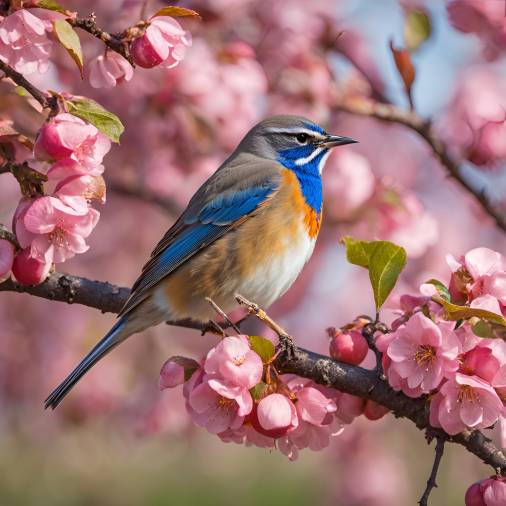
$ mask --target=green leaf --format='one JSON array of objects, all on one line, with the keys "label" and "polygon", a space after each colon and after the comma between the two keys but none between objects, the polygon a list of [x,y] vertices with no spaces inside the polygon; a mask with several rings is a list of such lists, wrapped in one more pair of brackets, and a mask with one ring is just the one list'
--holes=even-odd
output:
[{"label": "green leaf", "polygon": [[372,241],[373,248],[370,254],[369,261],[369,275],[374,295],[377,312],[379,310],[391,292],[395,285],[401,272],[405,267],[407,259],[406,251],[402,247],[387,241]]},{"label": "green leaf", "polygon": [[161,9],[155,13],[152,17],[162,16],[181,17],[195,17],[201,19],[201,16],[195,11],[187,8],[175,6],[168,6]]},{"label": "green leaf", "polygon": [[482,338],[493,338],[494,334],[491,326],[490,323],[482,319],[480,319],[473,325],[472,326],[472,330],[475,335]]},{"label": "green leaf", "polygon": [[68,112],[85,120],[92,124],[114,142],[119,143],[119,139],[124,130],[124,127],[119,118],[113,113],[107,110],[93,100],[86,98],[74,98],[65,102]]},{"label": "green leaf", "polygon": [[18,96],[23,97],[25,97],[29,95],[27,91],[24,87],[20,86],[16,86],[15,88],[15,92]]},{"label": "green leaf", "polygon": [[260,336],[247,336],[252,350],[256,352],[261,358],[264,363],[268,363],[273,357],[275,353],[275,348],[272,342],[268,339],[264,338]]},{"label": "green leaf", "polygon": [[68,12],[55,0],[38,0],[37,5],[37,7],[66,14]]},{"label": "green leaf", "polygon": [[54,32],[57,38],[75,62],[80,70],[81,77],[83,77],[83,58],[80,40],[77,34],[69,23],[64,20],[57,20],[53,22]]},{"label": "green leaf", "polygon": [[440,281],[436,279],[431,279],[427,281],[424,283],[434,285],[440,297],[449,302],[451,302],[451,296],[449,291],[447,287]]},{"label": "green leaf", "polygon": [[343,239],[346,249],[346,254],[348,262],[365,268],[369,268],[369,259],[371,248],[371,243],[364,241],[356,240],[349,236],[345,236]]},{"label": "green leaf", "polygon": [[447,301],[441,297],[433,295],[432,300],[441,305],[445,310],[447,317],[451,320],[468,319],[474,317],[481,318],[497,324],[506,327],[506,319],[500,315],[487,310],[465,306],[460,306]]},{"label": "green leaf", "polygon": [[265,397],[266,391],[268,387],[268,386],[265,382],[261,381],[260,382],[249,390],[253,400],[259,400]]},{"label": "green leaf", "polygon": [[415,51],[430,37],[432,30],[431,21],[429,16],[425,10],[417,9],[407,10],[404,25],[404,39],[406,48],[410,51]]},{"label": "green leaf", "polygon": [[363,267],[369,270],[369,275],[376,305],[376,310],[379,310],[394,287],[398,279],[400,273],[406,265],[406,253],[403,247],[387,241],[359,241],[348,236],[343,239],[346,249],[347,258],[350,263]]}]

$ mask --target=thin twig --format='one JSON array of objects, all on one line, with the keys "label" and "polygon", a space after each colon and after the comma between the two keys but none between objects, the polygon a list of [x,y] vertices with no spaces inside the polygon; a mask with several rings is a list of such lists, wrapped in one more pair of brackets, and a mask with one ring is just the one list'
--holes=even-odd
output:
[{"label": "thin twig", "polygon": [[107,47],[123,56],[133,66],[135,66],[132,57],[130,53],[128,41],[126,40],[126,35],[130,29],[125,30],[119,34],[113,34],[106,31],[97,25],[95,13],[93,13],[86,17],[79,17],[74,19],[70,18],[66,20],[74,27],[82,29],[103,42]]},{"label": "thin twig", "polygon": [[20,249],[20,246],[15,235],[4,226],[4,225],[0,223],[0,239],[3,239],[8,241],[12,243],[16,248],[16,249]]},{"label": "thin twig", "polygon": [[290,339],[291,337],[283,328],[268,316],[266,312],[257,305],[257,304],[250,301],[240,294],[236,294],[235,297],[239,305],[246,307],[249,313],[255,316],[263,322],[277,334],[280,338],[284,337]]},{"label": "thin twig", "polygon": [[240,329],[217,304],[209,297],[204,298],[211,306],[237,333],[240,334]]},{"label": "thin twig", "polygon": [[394,105],[375,102],[364,99],[348,99],[336,104],[337,109],[357,115],[372,117],[380,120],[404,125],[419,134],[430,147],[447,171],[448,175],[454,179],[466,192],[473,196],[486,214],[493,218],[499,228],[506,232],[506,214],[493,205],[484,191],[476,188],[462,175],[459,165],[450,155],[446,146],[435,134],[429,121],[425,120],[412,111],[402,109]]},{"label": "thin twig", "polygon": [[55,111],[58,105],[56,97],[54,97],[41,91],[31,83],[21,74],[1,60],[0,61],[0,71],[10,78],[18,85],[22,87],[39,102],[42,108],[47,108]]},{"label": "thin twig", "polygon": [[435,453],[433,465],[425,490],[419,502],[419,506],[428,506],[428,502],[429,496],[433,488],[437,487],[436,479],[441,460],[444,452],[445,438],[437,436],[436,441]]}]

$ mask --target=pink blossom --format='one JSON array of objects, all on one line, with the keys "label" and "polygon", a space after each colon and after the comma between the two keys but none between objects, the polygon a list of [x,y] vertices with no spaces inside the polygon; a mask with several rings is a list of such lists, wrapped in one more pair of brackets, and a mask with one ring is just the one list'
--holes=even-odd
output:
[{"label": "pink blossom", "polygon": [[422,313],[418,312],[413,315],[405,325],[401,325],[392,335],[386,351],[387,355],[391,362],[386,372],[390,382],[394,388],[399,387],[404,391],[404,384],[399,385],[397,382],[398,378],[404,379],[409,389],[419,389],[420,393],[427,393],[438,387],[443,379],[452,375],[458,368],[457,357],[460,351],[460,342],[453,331],[454,323],[440,322],[436,325],[433,321]]},{"label": "pink blossom", "polygon": [[[506,100],[503,91],[506,84],[506,78],[502,73],[495,71],[489,66],[472,66],[463,73],[458,79],[458,86],[445,114],[441,118],[438,126],[442,137],[446,140],[452,150],[456,155],[467,158],[480,168],[495,167],[502,161],[506,160],[506,148],[504,139]],[[483,4],[495,4],[499,6],[500,2],[480,2]]]},{"label": "pink blossom", "polygon": [[41,261],[31,255],[30,248],[26,248],[16,255],[12,268],[12,273],[18,282],[24,285],[36,285],[42,283],[48,276],[52,265],[51,262],[47,262]]},{"label": "pink blossom", "polygon": [[93,88],[112,88],[121,83],[130,81],[133,76],[133,68],[127,60],[117,53],[113,51],[107,51],[104,55],[100,55],[89,62],[89,82]]},{"label": "pink blossom", "polygon": [[59,199],[55,197],[44,196],[29,202],[21,202],[15,217],[15,231],[22,248],[30,247],[32,256],[42,262],[47,263],[61,263],[79,253],[83,253],[89,249],[84,240],[92,231],[99,219],[99,212],[91,208],[76,210],[66,205]]},{"label": "pink blossom", "polygon": [[506,306],[506,257],[499,253],[483,246],[469,251],[459,261],[450,255],[446,257],[452,271],[452,275],[449,286],[452,297],[459,301],[470,302],[472,307],[477,307],[501,314]]},{"label": "pink blossom", "polygon": [[485,346],[478,346],[463,355],[461,362],[460,371],[466,374],[478,376],[488,382],[491,382],[498,371],[500,367],[500,362],[494,355],[492,349]]},{"label": "pink blossom", "polygon": [[159,16],[151,19],[150,23],[143,35],[135,39],[131,45],[131,52],[135,63],[141,67],[150,68],[162,64],[168,68],[176,67],[184,57],[187,47],[191,46],[191,36],[190,32],[184,30],[181,26],[174,18],[167,16]]},{"label": "pink blossom", "polygon": [[193,359],[181,356],[173,356],[166,361],[162,367],[160,372],[159,385],[160,389],[173,388],[182,384],[189,380],[194,375],[194,373],[197,379],[200,375],[195,373],[198,371],[201,372],[201,368],[199,363]]},{"label": "pink blossom", "polygon": [[359,397],[349,394],[345,393],[341,393],[337,398],[337,408],[336,415],[339,420],[341,420],[343,424],[348,424],[352,423],[354,419],[364,413],[365,404],[365,400]]},{"label": "pink blossom", "polygon": [[500,53],[506,49],[506,22],[504,14],[504,6],[500,2],[477,0],[447,0],[447,8],[449,19],[452,25],[458,30],[465,33],[473,33],[477,35],[483,44],[484,48],[484,55],[489,59],[495,59]]},{"label": "pink blossom", "polygon": [[207,374],[212,375],[215,381],[220,381],[248,389],[253,387],[261,380],[263,372],[263,364],[261,359],[258,354],[251,350],[247,337],[242,335],[240,336],[226,337],[214,348],[210,350],[207,356],[204,367]]},{"label": "pink blossom", "polygon": [[54,195],[60,199],[63,203],[77,211],[81,210],[87,213],[88,202],[92,200],[97,200],[104,205],[106,198],[106,189],[104,180],[101,176],[81,175],[83,176],[75,175],[67,178],[59,182],[55,188]]},{"label": "pink blossom", "polygon": [[163,366],[160,372],[160,379],[159,383],[160,389],[173,388],[184,383],[184,367],[176,362],[168,360]]},{"label": "pink blossom", "polygon": [[91,124],[71,114],[62,112],[43,125],[37,137],[34,148],[35,156],[42,160],[56,161],[69,158],[87,169],[94,169],[101,164],[104,156],[110,149],[111,143],[107,137]]},{"label": "pink blossom", "polygon": [[430,424],[435,427],[442,427],[449,435],[455,435],[467,428],[481,429],[489,427],[497,421],[503,408],[502,402],[492,386],[487,382],[476,376],[470,376],[460,373],[456,373],[455,377],[446,381],[431,402],[430,409]]},{"label": "pink blossom", "polygon": [[201,383],[198,383],[191,391],[189,395],[187,404],[193,421],[198,425],[206,428],[209,432],[217,434],[225,431],[228,429],[237,430],[243,423],[244,417],[250,413],[253,407],[253,402],[250,393],[245,388],[236,392],[226,389],[220,388],[220,385],[204,376]]},{"label": "pink blossom", "polygon": [[270,437],[277,438],[282,436],[289,430],[297,426],[299,422],[297,416],[297,412],[294,405],[290,399],[284,395],[277,393],[273,393],[260,400],[256,409],[256,414],[258,425],[253,419],[253,427],[263,434]]},{"label": "pink blossom", "polygon": [[506,479],[501,477],[492,477],[473,484],[468,489],[465,496],[465,506],[503,506],[506,502]]},{"label": "pink blossom", "polygon": [[1,281],[7,278],[11,270],[14,259],[15,249],[14,245],[9,241],[4,239],[0,239],[0,281]]},{"label": "pink blossom", "polygon": [[103,173],[105,169],[103,165],[99,164],[92,167],[82,165],[72,158],[64,158],[54,163],[50,168],[47,173],[49,180],[56,181],[74,176],[86,175],[95,176],[99,176]]},{"label": "pink blossom", "polygon": [[62,16],[42,9],[21,9],[0,20],[0,59],[14,68],[19,72],[25,74],[31,74],[35,72],[42,73],[46,72],[49,66],[49,57],[52,45],[47,33],[52,31],[51,17]]}]

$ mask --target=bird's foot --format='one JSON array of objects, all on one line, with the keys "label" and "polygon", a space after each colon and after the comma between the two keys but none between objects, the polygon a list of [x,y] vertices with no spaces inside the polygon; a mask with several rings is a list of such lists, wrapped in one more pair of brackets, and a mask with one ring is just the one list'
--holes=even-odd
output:
[{"label": "bird's foot", "polygon": [[295,358],[296,351],[296,347],[291,336],[283,333],[279,335],[279,342],[278,346],[277,355],[285,354],[288,360]]},{"label": "bird's foot", "polygon": [[201,335],[203,335],[209,332],[213,334],[217,335],[223,338],[228,336],[227,335],[222,327],[215,321],[211,319],[209,321],[204,324],[201,330]]}]

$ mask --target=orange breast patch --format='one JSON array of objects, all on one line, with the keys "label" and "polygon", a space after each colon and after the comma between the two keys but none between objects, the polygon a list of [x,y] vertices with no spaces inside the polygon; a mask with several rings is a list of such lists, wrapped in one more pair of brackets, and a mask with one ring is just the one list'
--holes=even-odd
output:
[{"label": "orange breast patch", "polygon": [[320,229],[322,218],[322,212],[315,211],[312,207],[307,204],[301,191],[297,176],[290,170],[286,169],[283,173],[283,178],[286,186],[291,188],[291,197],[293,200],[293,205],[304,217],[304,223],[309,236],[312,238],[316,238]]}]

